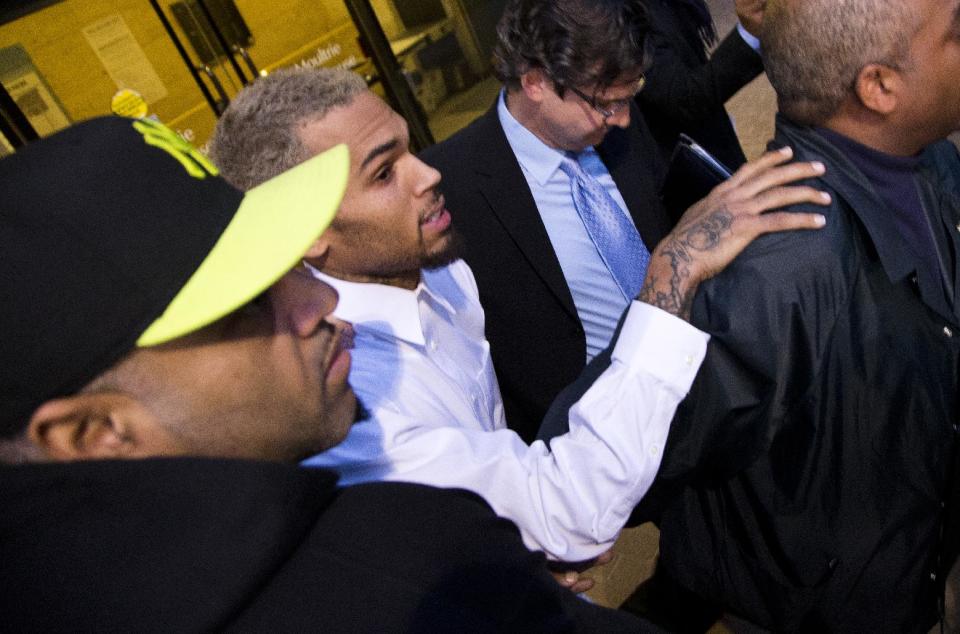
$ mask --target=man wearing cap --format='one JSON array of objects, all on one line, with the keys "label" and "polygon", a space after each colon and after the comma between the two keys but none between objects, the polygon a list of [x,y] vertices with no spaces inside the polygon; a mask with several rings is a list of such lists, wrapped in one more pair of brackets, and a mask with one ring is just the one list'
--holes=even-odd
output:
[{"label": "man wearing cap", "polygon": [[376,484],[338,490],[334,473],[288,465],[340,442],[356,417],[356,399],[347,382],[350,361],[341,326],[328,319],[337,299],[332,289],[299,267],[300,259],[331,219],[344,189],[348,165],[347,150],[338,146],[243,194],[224,183],[206,159],[172,132],[154,122],[107,118],[79,124],[0,160],[0,220],[4,346],[0,422],[0,554],[4,628],[13,631],[514,631],[638,631],[645,627],[631,617],[587,604],[553,583],[540,556],[525,550],[515,530],[473,494],[400,484]]},{"label": "man wearing cap", "polygon": [[[352,155],[350,178],[340,210],[329,229],[308,252],[306,262],[341,294],[337,316],[352,323],[356,334],[351,381],[372,416],[354,426],[343,444],[306,462],[335,469],[346,483],[396,479],[469,489],[482,495],[500,515],[517,523],[527,545],[561,561],[586,561],[609,549],[655,472],[671,415],[695,375],[705,347],[705,337],[669,312],[682,315],[686,299],[699,280],[719,269],[756,233],[777,228],[816,226],[813,215],[756,215],[789,200],[818,201],[818,194],[806,188],[776,189],[777,184],[817,173],[807,164],[776,168],[788,155],[771,155],[745,169],[707,200],[658,248],[641,300],[632,303],[614,355],[617,362],[570,412],[570,434],[529,446],[505,426],[502,404],[484,333],[484,314],[469,267],[455,256],[456,209],[447,210],[439,190],[440,175],[409,153],[406,123],[352,73],[326,69],[276,71],[240,92],[220,119],[210,148],[226,179],[246,189],[337,143],[347,143]],[[766,190],[763,202],[752,195]]]}]

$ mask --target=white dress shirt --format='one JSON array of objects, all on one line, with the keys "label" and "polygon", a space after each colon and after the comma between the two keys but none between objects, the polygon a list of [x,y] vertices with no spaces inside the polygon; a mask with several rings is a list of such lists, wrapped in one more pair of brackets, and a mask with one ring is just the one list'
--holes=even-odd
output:
[{"label": "white dress shirt", "polygon": [[484,497],[497,513],[516,522],[527,546],[564,562],[591,559],[609,548],[655,476],[675,408],[688,391],[705,353],[708,336],[681,320],[647,304],[634,302],[613,354],[612,364],[570,412],[570,433],[552,439],[549,447],[540,440],[528,446],[505,425],[501,400],[484,334],[484,318],[472,272],[463,261],[423,273],[421,284],[413,291],[375,284],[350,283],[315,273],[337,289],[341,298],[335,316],[353,323],[355,334],[350,383],[372,416],[354,425],[343,443],[303,463],[338,470],[343,485],[380,480],[405,481],[471,490]]}]

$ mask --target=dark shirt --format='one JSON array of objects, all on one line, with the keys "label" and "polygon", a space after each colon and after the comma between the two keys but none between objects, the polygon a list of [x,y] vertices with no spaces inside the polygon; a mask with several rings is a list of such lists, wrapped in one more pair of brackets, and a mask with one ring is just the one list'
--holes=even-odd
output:
[{"label": "dark shirt", "polygon": [[593,606],[561,588],[549,574],[542,554],[526,550],[514,525],[496,516],[481,499],[470,493],[393,482],[338,488],[333,472],[261,462],[181,458],[128,461],[113,460],[0,467],[0,630],[18,632],[498,632],[649,631],[643,623],[623,613]]}]

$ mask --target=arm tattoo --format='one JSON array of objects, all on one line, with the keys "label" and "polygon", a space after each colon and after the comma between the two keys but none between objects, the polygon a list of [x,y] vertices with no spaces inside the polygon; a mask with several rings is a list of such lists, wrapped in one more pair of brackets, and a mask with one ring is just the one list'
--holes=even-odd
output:
[{"label": "arm tattoo", "polygon": [[[672,239],[669,245],[663,250],[662,256],[670,258],[672,275],[665,282],[653,274],[649,279],[649,283],[644,285],[641,290],[639,296],[640,301],[648,303],[685,320],[689,319],[692,306],[693,291],[681,289],[681,281],[689,276],[689,255],[676,239]],[[662,284],[666,284],[666,289],[660,290]]]},{"label": "arm tattoo", "polygon": [[682,228],[672,235],[659,254],[669,259],[671,273],[668,279],[664,280],[652,275],[639,294],[640,300],[662,309],[685,320],[689,320],[694,295],[697,287],[697,283],[690,284],[691,272],[690,267],[700,253],[706,254],[720,247],[723,236],[729,233],[734,216],[723,206],[704,218],[698,220],[689,228]]}]

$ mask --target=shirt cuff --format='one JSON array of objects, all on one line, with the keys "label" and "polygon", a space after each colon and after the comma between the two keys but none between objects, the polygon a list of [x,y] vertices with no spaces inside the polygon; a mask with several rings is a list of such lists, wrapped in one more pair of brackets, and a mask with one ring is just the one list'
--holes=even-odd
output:
[{"label": "shirt cuff", "polygon": [[685,321],[645,302],[633,301],[623,327],[615,345],[612,355],[613,360],[624,364],[632,371],[642,371],[673,385],[684,394],[688,392],[703,360],[710,337]]},{"label": "shirt cuff", "polygon": [[756,37],[748,32],[739,22],[737,25],[737,30],[742,39],[756,52],[759,54],[761,46],[760,40]]}]

